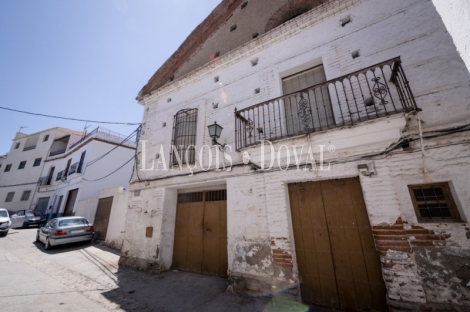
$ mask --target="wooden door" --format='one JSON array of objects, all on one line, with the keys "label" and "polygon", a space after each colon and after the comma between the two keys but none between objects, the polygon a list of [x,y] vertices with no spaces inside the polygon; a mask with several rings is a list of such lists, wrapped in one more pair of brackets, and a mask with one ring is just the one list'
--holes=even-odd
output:
[{"label": "wooden door", "polygon": [[108,227],[111,210],[113,201],[113,197],[109,197],[107,198],[103,198],[99,199],[99,201],[95,215],[95,218],[93,223],[94,229],[94,238],[101,240],[105,240]]},{"label": "wooden door", "polygon": [[376,251],[359,180],[358,178],[353,178],[316,182],[289,184],[289,192],[297,260],[301,285],[301,293],[303,301],[309,304],[325,306],[336,309],[351,310],[363,310],[382,311],[386,309],[385,294],[385,288],[382,276],[379,253]]},{"label": "wooden door", "polygon": [[179,270],[212,275],[223,276],[227,276],[228,261],[227,256],[227,225],[226,202],[226,190],[221,191],[201,192],[182,194],[178,194],[178,200],[176,218],[173,263],[173,267]]},{"label": "wooden door", "polygon": [[64,216],[72,216],[73,214],[73,210],[77,196],[78,192],[78,189],[74,189],[74,190],[69,191],[64,210]]}]

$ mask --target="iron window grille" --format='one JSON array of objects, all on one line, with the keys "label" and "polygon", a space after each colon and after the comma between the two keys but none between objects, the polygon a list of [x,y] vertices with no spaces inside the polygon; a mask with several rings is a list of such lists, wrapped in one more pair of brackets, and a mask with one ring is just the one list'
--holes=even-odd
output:
[{"label": "iron window grille", "polygon": [[458,210],[452,197],[451,192],[447,183],[436,183],[434,184],[414,185],[409,187],[409,189],[413,204],[418,220],[422,222],[438,222],[441,220],[449,221],[450,220],[460,221],[460,216]]},{"label": "iron window grille", "polygon": [[69,176],[77,172],[77,167],[78,169],[79,163],[77,162],[75,163],[71,166],[69,170],[68,175]]},{"label": "iron window grille", "polygon": [[6,165],[4,173],[5,172],[9,172],[11,169],[12,165],[11,164],[7,164],[9,165]]},{"label": "iron window grille", "polygon": [[14,197],[15,192],[9,192],[6,197],[5,202],[12,202]]},{"label": "iron window grille", "polygon": [[29,199],[31,192],[30,190],[26,190],[28,191],[24,191],[21,198],[21,201],[27,201]]},{"label": "iron window grille", "polygon": [[48,141],[49,135],[47,135],[49,134],[45,135],[43,142],[44,142]]},{"label": "iron window grille", "polygon": [[195,164],[195,150],[197,126],[197,119],[198,109],[182,109],[174,117],[174,123],[172,140],[172,144],[177,150],[177,154],[172,148],[170,159],[170,165],[178,165],[178,156],[181,161],[181,164]]},{"label": "iron window grille", "polygon": [[42,158],[36,158],[34,162],[33,167],[39,166],[41,162]]},{"label": "iron window grille", "polygon": [[26,165],[26,161],[21,161],[19,165],[18,169],[24,169]]},{"label": "iron window grille", "polygon": [[198,202],[202,202],[203,200],[203,192],[192,192],[194,193],[190,193],[178,194],[178,203],[183,203]]},{"label": "iron window grille", "polygon": [[83,166],[86,153],[86,151],[85,151],[83,152],[82,152],[78,167],[77,172],[78,173],[82,173]]}]

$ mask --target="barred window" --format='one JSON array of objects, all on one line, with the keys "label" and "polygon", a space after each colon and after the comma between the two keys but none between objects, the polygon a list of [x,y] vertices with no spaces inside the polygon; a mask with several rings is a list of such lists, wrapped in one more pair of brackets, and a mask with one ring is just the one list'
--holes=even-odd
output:
[{"label": "barred window", "polygon": [[434,184],[414,185],[409,187],[410,192],[414,207],[419,221],[426,222],[438,222],[443,219],[448,221],[449,219],[459,221],[460,217],[459,213],[451,194],[449,187],[447,183],[436,183]]},{"label": "barred window", "polygon": [[29,199],[31,192],[30,190],[26,190],[28,191],[24,191],[21,198],[21,201],[25,201],[29,200]]},{"label": "barred window", "polygon": [[39,166],[41,163],[42,158],[36,158],[34,162],[33,167]]},{"label": "barred window", "polygon": [[[195,146],[196,142],[197,120],[198,109],[185,109],[179,111],[174,117],[174,123],[172,143],[176,148],[182,164],[195,164]],[[170,164],[173,165],[178,165],[178,157],[172,148]]]},{"label": "barred window", "polygon": [[9,192],[6,197],[5,202],[12,202],[12,201],[14,197],[15,192]]},{"label": "barred window", "polygon": [[21,161],[19,165],[18,169],[24,169],[26,164],[26,161]]}]

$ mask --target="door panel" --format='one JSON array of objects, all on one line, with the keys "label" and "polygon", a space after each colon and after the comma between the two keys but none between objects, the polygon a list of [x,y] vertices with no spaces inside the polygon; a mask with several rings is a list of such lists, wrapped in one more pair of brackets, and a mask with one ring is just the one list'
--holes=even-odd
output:
[{"label": "door panel", "polygon": [[111,210],[113,201],[113,197],[99,199],[99,201],[95,216],[94,222],[95,238],[101,240],[105,240],[108,227]]},{"label": "door panel", "polygon": [[187,194],[180,194],[177,206],[173,262],[173,267],[184,271],[213,275],[222,276],[227,276],[228,261],[227,250],[227,224],[226,197],[215,196],[212,192],[205,192],[204,196],[200,196],[195,193]]},{"label": "door panel", "polygon": [[372,234],[358,177],[349,179],[334,180],[293,184],[289,185],[289,192],[296,251],[301,287],[302,300],[307,303],[345,310],[375,310],[380,311],[385,309],[385,288],[378,253],[375,249]]}]

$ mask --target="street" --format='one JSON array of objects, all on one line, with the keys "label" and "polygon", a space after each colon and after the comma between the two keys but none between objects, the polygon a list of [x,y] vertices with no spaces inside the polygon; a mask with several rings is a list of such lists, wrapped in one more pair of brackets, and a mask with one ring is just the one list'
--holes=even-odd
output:
[{"label": "street", "polygon": [[[151,275],[146,273],[118,267],[119,252],[97,244],[75,244],[46,251],[43,244],[35,242],[36,228],[28,229],[11,229],[6,237],[0,237],[0,311],[7,311],[179,311],[307,311],[308,307],[282,296],[253,298],[226,292],[227,281],[221,278],[174,271],[170,271],[159,275]],[[319,309],[314,311],[324,311]]]}]

